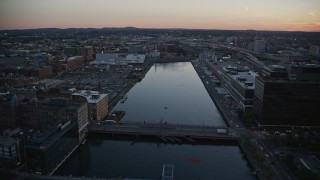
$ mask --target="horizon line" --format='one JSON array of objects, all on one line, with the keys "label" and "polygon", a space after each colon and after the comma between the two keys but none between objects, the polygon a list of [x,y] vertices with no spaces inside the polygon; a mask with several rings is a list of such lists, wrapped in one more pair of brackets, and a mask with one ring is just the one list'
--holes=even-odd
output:
[{"label": "horizon line", "polygon": [[200,28],[181,28],[177,27],[173,28],[160,28],[150,27],[146,27],[140,28],[142,27],[128,26],[124,26],[122,27],[69,27],[65,28],[57,27],[44,27],[26,28],[20,28],[4,29],[0,29],[0,31],[17,31],[22,30],[20,31],[27,30],[48,29],[58,29],[62,30],[71,29],[110,29],[115,28],[121,29],[130,28],[141,29],[168,30],[195,30],[222,31],[261,31],[280,32],[297,32],[316,33],[320,33],[320,31],[311,31],[293,30],[266,30],[248,29],[218,29]]}]

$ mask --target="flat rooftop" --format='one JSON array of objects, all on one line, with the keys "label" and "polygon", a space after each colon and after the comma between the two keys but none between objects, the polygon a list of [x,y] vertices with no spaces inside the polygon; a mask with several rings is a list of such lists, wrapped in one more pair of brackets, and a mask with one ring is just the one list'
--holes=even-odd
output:
[{"label": "flat rooftop", "polygon": [[15,144],[20,141],[18,138],[14,138],[2,136],[0,136],[0,144],[6,146],[10,146],[14,144]]},{"label": "flat rooftop", "polygon": [[108,96],[108,94],[101,94],[100,92],[96,91],[91,91],[83,90],[79,90],[81,91],[77,91],[71,95],[86,97],[84,98],[86,98],[88,103],[90,103],[94,104],[99,102],[104,98]]}]

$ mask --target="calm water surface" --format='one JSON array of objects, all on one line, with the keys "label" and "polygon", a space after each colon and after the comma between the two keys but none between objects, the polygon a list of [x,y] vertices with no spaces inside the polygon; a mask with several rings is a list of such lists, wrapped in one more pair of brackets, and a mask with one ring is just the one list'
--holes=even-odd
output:
[{"label": "calm water surface", "polygon": [[[81,146],[67,161],[58,171],[55,175],[66,175],[96,177],[120,177],[133,178],[160,179],[163,164],[174,164],[174,179],[254,179],[248,166],[246,161],[242,158],[242,154],[239,148],[236,144],[214,144],[207,142],[198,142],[197,145],[185,144],[164,144],[155,139],[141,139],[139,142],[133,143],[134,137],[125,138],[121,137],[92,136],[91,134],[86,144]],[[184,63],[157,64],[153,66],[142,81],[134,86],[128,93],[128,100],[124,103],[119,103],[113,110],[126,110],[126,115],[121,121],[130,121],[163,122],[183,124],[225,126],[224,122],[202,83],[191,64],[188,62]],[[190,159],[197,159],[197,162],[190,161]]]},{"label": "calm water surface", "polygon": [[[133,87],[127,95],[128,99],[123,103],[119,102],[114,109],[117,110],[126,110],[126,116],[121,120],[124,121],[157,122],[164,121],[171,123],[186,124],[207,125],[224,126],[225,124],[219,112],[210,97],[193,67],[190,62],[185,62],[179,63],[156,64],[151,68],[144,79]],[[166,109],[163,107],[169,107]]]}]

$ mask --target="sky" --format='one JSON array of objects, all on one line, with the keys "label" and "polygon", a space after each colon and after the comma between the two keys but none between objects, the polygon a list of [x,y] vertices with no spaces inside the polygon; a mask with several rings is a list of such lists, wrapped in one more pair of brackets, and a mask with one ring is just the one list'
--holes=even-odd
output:
[{"label": "sky", "polygon": [[177,28],[210,29],[245,30],[247,29],[262,30],[312,31],[320,32],[320,0],[0,0],[0,29],[22,29],[45,28],[84,28],[123,27],[132,26],[140,28]]}]

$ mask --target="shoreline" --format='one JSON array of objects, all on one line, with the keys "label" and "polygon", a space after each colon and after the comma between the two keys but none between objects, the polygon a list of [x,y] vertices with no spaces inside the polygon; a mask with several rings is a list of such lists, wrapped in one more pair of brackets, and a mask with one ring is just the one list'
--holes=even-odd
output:
[{"label": "shoreline", "polygon": [[213,101],[215,105],[219,111],[227,126],[228,127],[232,127],[231,124],[230,119],[228,118],[223,110],[223,109],[220,104],[217,100],[214,94],[210,92],[209,88],[205,82],[205,81],[201,76],[198,69],[195,66],[193,61],[191,61],[191,63],[196,72],[198,76],[201,80],[203,84],[207,91],[207,92]]},{"label": "shoreline", "polygon": [[108,113],[110,113],[113,109],[123,97],[126,94],[134,87],[136,83],[142,80],[150,69],[154,64],[155,63],[149,63],[145,65],[147,66],[146,67],[142,73],[142,78],[140,79],[131,79],[131,81],[127,83],[127,86],[126,86],[119,92],[118,93],[113,99],[111,99],[108,105]]}]

